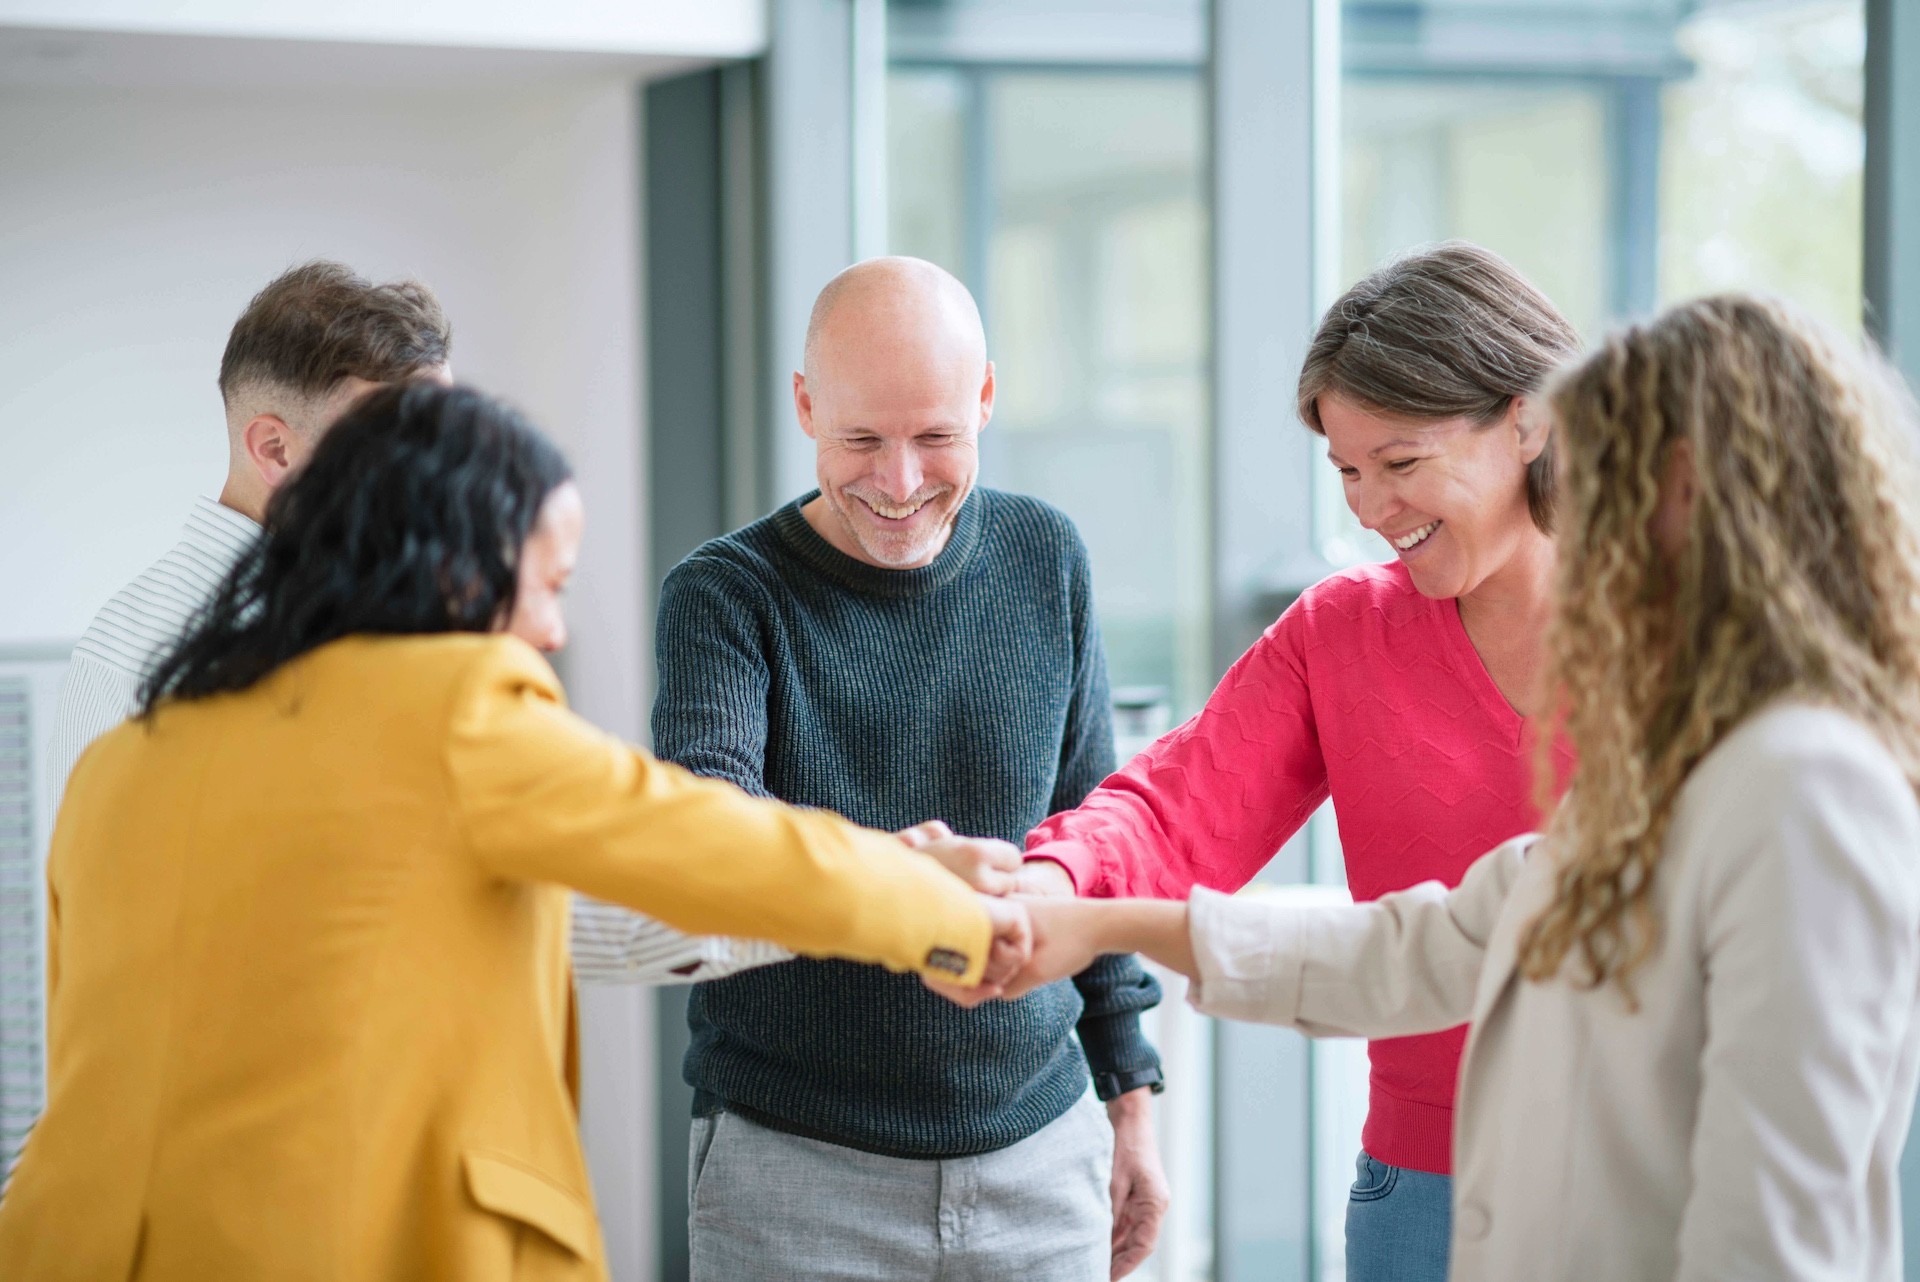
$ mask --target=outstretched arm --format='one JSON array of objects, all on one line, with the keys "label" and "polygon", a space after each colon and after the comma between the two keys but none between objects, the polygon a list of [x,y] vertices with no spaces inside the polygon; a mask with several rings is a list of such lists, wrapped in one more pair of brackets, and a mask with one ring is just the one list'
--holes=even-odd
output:
[{"label": "outstretched arm", "polygon": [[551,670],[526,647],[491,647],[475,662],[454,701],[447,737],[447,771],[469,849],[478,865],[496,877],[554,882],[647,913],[683,931],[763,938],[809,955],[842,957],[971,982],[1010,973],[1009,959],[1025,957],[1025,915],[1014,905],[978,897],[931,859],[915,857],[892,835],[867,831],[825,812],[797,810],[660,762],[596,730],[561,706]]},{"label": "outstretched arm", "polygon": [[1508,842],[1477,861],[1454,891],[1431,881],[1366,904],[1339,903],[1326,887],[1297,887],[1237,900],[1198,888],[1187,903],[1134,900],[1104,902],[1042,898],[1027,901],[1035,932],[1034,958],[1007,990],[1012,997],[1083,964],[1086,957],[1119,950],[1138,951],[1195,980],[1191,999],[1200,1011],[1221,1016],[1291,1026],[1311,1035],[1386,1037],[1438,1031],[1468,1019],[1488,939],[1534,837]]},{"label": "outstretched arm", "polygon": [[1327,796],[1327,780],[1307,677],[1303,635],[1307,620],[1298,606],[1290,610],[1229,670],[1201,712],[1124,765],[1072,809],[1053,815],[1028,834],[1026,854],[1034,870],[1023,874],[1024,890],[1068,889],[1084,896],[1182,898],[1193,885],[1234,891],[1252,879]]},{"label": "outstretched arm", "polygon": [[1191,941],[1189,907],[1186,902],[1148,899],[1085,900],[1046,896],[1024,899],[1035,929],[1034,953],[1023,972],[1007,987],[1006,996],[1016,998],[1086,966],[1094,958],[1107,953],[1131,952],[1141,954],[1192,979],[1198,972]]},{"label": "outstretched arm", "polygon": [[[789,960],[795,955],[791,950],[759,940],[685,933],[641,913],[582,895],[574,897],[571,931],[572,966],[577,980],[590,983],[659,985],[702,982]],[[943,822],[932,821],[895,834],[910,846],[920,849],[984,894],[1005,894],[1020,863],[1019,851],[1005,842],[954,837]]]},{"label": "outstretched arm", "polygon": [[572,966],[577,980],[589,983],[658,985],[707,981],[792,958],[792,951],[764,941],[719,936],[686,934],[643,914],[584,896],[575,896],[571,929]]}]

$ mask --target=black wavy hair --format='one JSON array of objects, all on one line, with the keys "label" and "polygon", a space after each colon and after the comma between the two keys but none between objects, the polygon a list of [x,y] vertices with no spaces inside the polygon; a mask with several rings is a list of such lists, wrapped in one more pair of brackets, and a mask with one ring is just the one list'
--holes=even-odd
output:
[{"label": "black wavy hair", "polygon": [[155,667],[140,693],[143,715],[168,698],[193,699],[248,688],[288,662],[332,641],[354,634],[418,634],[496,631],[514,607],[520,551],[548,494],[572,477],[565,456],[516,410],[473,389],[416,381],[379,389],[355,405],[324,435],[304,469],[277,491],[267,506],[265,531],[239,560],[181,640]]}]

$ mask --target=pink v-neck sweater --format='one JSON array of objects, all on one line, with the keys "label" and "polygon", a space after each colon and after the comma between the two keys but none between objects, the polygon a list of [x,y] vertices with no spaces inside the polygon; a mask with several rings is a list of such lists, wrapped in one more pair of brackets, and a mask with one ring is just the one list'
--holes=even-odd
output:
[{"label": "pink v-neck sweater", "polygon": [[[1108,778],[1079,808],[1050,817],[1028,836],[1027,853],[1064,864],[1082,895],[1183,898],[1194,883],[1229,892],[1249,882],[1329,795],[1334,804],[1351,893],[1362,901],[1430,879],[1456,886],[1473,860],[1508,838],[1534,828],[1531,740],[1525,724],[1494,685],[1461,624],[1456,601],[1424,598],[1398,562],[1339,572],[1306,592],[1228,672],[1203,709]],[[1381,1162],[1425,1172],[1448,1173],[1455,1079],[1466,1034],[1462,1029],[1370,1043],[1371,1085],[1363,1147]],[[1562,746],[1558,774],[1565,780],[1572,761]]]}]

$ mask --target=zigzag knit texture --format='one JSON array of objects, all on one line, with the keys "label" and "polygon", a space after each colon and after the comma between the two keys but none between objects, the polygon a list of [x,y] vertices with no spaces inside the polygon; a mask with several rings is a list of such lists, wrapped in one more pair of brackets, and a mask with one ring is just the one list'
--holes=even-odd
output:
[{"label": "zigzag knit texture", "polygon": [[[1183,897],[1194,884],[1231,892],[1251,881],[1324,800],[1332,798],[1351,891],[1361,901],[1432,879],[1453,887],[1480,854],[1540,823],[1532,798],[1532,743],[1526,723],[1495,686],[1461,624],[1456,601],[1423,598],[1396,561],[1342,571],[1305,592],[1227,673],[1202,711],[1122,767],[1074,810],[1045,820],[1028,838],[1028,854],[1061,861],[1084,895]],[[1371,1103],[1362,1142],[1373,1157],[1397,1166],[1442,1173],[1449,1171],[1452,1101],[1465,1029],[1371,1043]],[[1559,779],[1571,773],[1571,753],[1558,746]]]}]

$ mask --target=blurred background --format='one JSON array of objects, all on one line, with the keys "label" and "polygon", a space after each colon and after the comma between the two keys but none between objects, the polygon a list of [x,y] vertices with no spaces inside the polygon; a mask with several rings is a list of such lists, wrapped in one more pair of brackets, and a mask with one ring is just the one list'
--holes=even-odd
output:
[{"label": "blurred background", "polygon": [[[1396,252],[1456,235],[1492,246],[1528,272],[1591,338],[1675,299],[1731,287],[1776,291],[1915,362],[1920,326],[1920,6],[1897,0],[585,0],[523,5],[476,1],[0,0],[0,963],[0,1156],[12,1155],[39,1105],[42,1080],[40,867],[48,825],[38,746],[68,649],[103,600],[171,544],[193,495],[216,493],[226,456],[214,376],[227,329],[256,288],[296,260],[335,256],[374,278],[416,274],[437,289],[455,323],[455,373],[521,403],[569,449],[582,475],[590,520],[564,674],[580,710],[616,733],[644,739],[655,588],[688,549],[810,488],[811,456],[786,397],[812,295],[841,266],[872,253],[915,253],[954,270],[980,299],[1001,387],[983,444],[983,481],[1047,498],[1074,516],[1090,545],[1125,754],[1194,710],[1222,671],[1299,590],[1335,567],[1387,554],[1344,510],[1335,476],[1291,410],[1296,361],[1321,307]],[[1177,1201],[1159,1252],[1141,1275],[1165,1282],[1340,1279],[1345,1200],[1365,1101],[1364,1047],[1200,1020],[1172,984],[1154,1029],[1169,1062],[1160,1131]],[[618,1278],[685,1277],[684,990],[586,991],[586,1138]],[[1340,881],[1338,838],[1324,816],[1275,857],[1268,879]]]}]

